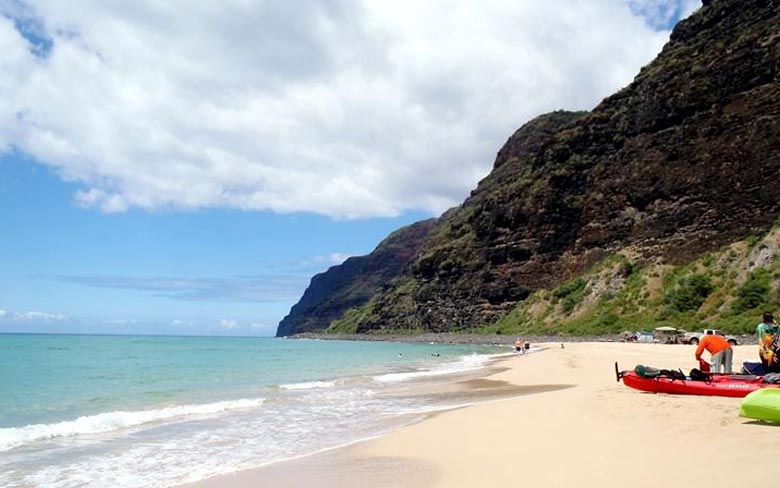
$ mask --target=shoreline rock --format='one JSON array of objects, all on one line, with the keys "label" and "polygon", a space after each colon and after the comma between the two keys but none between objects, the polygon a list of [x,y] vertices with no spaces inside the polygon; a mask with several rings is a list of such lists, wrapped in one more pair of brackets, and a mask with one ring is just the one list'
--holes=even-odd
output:
[{"label": "shoreline rock", "polygon": [[[284,337],[290,339],[335,340],[399,342],[449,344],[503,345],[511,346],[518,336],[514,335],[481,334],[447,333],[399,334],[330,334],[307,332]],[[560,335],[538,336],[522,335],[521,339],[532,343],[560,343],[583,342],[621,342],[621,335],[577,336]]]}]

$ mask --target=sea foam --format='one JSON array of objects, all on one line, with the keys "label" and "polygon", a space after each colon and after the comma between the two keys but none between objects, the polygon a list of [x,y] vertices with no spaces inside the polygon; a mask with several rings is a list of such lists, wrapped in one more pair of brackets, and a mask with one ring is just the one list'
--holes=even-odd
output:
[{"label": "sea foam", "polygon": [[473,354],[461,357],[458,361],[445,363],[430,369],[405,372],[392,373],[374,376],[373,380],[381,383],[398,382],[429,377],[441,376],[475,370],[482,368],[492,359],[499,355],[487,355]]},{"label": "sea foam", "polygon": [[304,382],[298,383],[284,384],[280,385],[280,388],[290,390],[304,390],[313,389],[330,388],[335,386],[335,382],[327,381],[313,381],[311,382]]},{"label": "sea foam", "polygon": [[0,429],[0,452],[7,451],[14,448],[42,440],[88,434],[101,434],[153,422],[183,419],[190,416],[211,415],[233,410],[257,407],[263,404],[263,398],[243,399],[203,404],[172,406],[156,409],[137,411],[117,411],[79,417],[75,420],[49,424],[37,424],[20,427],[4,428]]}]

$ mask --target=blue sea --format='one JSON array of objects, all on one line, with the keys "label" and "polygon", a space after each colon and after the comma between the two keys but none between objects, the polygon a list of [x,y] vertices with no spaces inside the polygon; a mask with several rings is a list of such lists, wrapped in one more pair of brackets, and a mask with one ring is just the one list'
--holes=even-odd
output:
[{"label": "blue sea", "polygon": [[318,452],[387,433],[394,428],[417,421],[428,411],[456,407],[445,403],[432,404],[429,397],[405,394],[404,385],[482,368],[497,354],[508,350],[485,346],[248,338],[47,335],[0,334],[0,487],[165,487]]}]

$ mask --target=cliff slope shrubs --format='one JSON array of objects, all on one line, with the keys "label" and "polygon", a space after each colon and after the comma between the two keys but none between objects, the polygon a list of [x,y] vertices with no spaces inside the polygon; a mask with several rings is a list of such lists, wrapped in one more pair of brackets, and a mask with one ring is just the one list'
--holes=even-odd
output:
[{"label": "cliff slope shrubs", "polygon": [[587,113],[554,112],[530,121],[515,133],[498,153],[493,169],[462,205],[445,213],[431,227],[390,280],[382,277],[360,292],[360,303],[344,303],[338,286],[318,294],[337,303],[324,318],[315,320],[319,329],[327,321],[332,331],[377,332],[389,330],[539,332],[559,331],[588,333],[638,328],[636,324],[711,322],[729,329],[741,328],[759,307],[778,304],[773,225],[780,212],[777,190],[780,160],[780,0],[713,0],[676,26],[667,45],[653,62],[641,70],[632,83]]}]

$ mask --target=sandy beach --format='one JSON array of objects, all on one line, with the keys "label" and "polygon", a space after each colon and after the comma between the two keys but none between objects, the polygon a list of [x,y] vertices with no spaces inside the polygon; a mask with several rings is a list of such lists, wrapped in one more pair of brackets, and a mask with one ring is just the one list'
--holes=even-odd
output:
[{"label": "sandy beach", "polygon": [[[628,388],[615,381],[613,362],[618,361],[623,370],[639,364],[687,370],[695,366],[694,346],[676,345],[608,343],[554,343],[537,353],[505,359],[486,369],[482,378],[452,381],[460,396],[482,402],[465,408],[434,414],[422,422],[396,430],[387,436],[313,456],[209,479],[189,486],[200,488],[219,487],[371,486],[376,487],[460,487],[522,485],[541,487],[683,487],[700,483],[709,487],[753,487],[771,480],[776,456],[780,449],[780,429],[738,417],[739,398],[697,397],[642,393]],[[735,348],[735,369],[745,360],[756,360],[756,345],[746,345]]]}]

